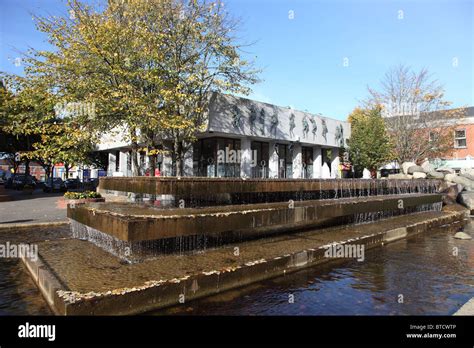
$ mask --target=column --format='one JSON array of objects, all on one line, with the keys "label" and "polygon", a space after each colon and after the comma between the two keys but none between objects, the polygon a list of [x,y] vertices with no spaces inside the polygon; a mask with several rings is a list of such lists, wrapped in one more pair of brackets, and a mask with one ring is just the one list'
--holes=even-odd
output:
[{"label": "column", "polygon": [[119,153],[119,172],[123,173],[122,174],[122,176],[126,176],[130,174],[128,173],[127,169],[128,153],[128,151],[122,151],[122,149]]},{"label": "column", "polygon": [[240,172],[241,177],[246,178],[250,178],[251,176],[252,159],[251,144],[251,140],[247,138],[243,138],[242,140],[241,138],[241,174]]},{"label": "column", "polygon": [[163,158],[162,167],[163,171],[162,176],[172,176],[173,171],[172,158],[171,154],[169,153],[165,153],[167,154],[163,154]]},{"label": "column", "polygon": [[339,155],[339,148],[333,148],[331,151],[331,178],[340,178],[339,166],[340,162]]},{"label": "column", "polygon": [[112,176],[115,171],[116,163],[116,157],[114,153],[109,153],[108,156],[108,162],[107,171],[107,175]]},{"label": "column", "polygon": [[322,168],[322,148],[317,146],[313,147],[313,178],[317,179],[321,178]]},{"label": "column", "polygon": [[301,144],[294,144],[293,147],[293,164],[292,162],[293,168],[293,178],[302,178],[302,149]]},{"label": "column", "polygon": [[277,143],[275,142],[270,142],[269,147],[269,178],[278,178],[278,164],[279,158],[277,150]]}]

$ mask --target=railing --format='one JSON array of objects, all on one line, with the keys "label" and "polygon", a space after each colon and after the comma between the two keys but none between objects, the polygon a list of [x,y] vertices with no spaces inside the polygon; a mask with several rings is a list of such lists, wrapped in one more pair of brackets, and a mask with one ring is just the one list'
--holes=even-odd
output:
[{"label": "railing", "polygon": [[268,167],[255,167],[251,169],[251,177],[254,178],[268,178],[269,176],[269,174]]}]

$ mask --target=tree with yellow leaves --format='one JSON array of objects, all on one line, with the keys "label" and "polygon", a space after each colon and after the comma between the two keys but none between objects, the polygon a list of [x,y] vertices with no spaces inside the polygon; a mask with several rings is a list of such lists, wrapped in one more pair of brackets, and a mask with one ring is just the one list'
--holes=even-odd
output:
[{"label": "tree with yellow leaves", "polygon": [[79,115],[74,119],[83,129],[100,134],[123,125],[126,130],[126,140],[132,144],[132,161],[135,175],[140,175],[137,152],[144,147],[149,152],[152,167],[150,173],[154,175],[154,157],[158,151],[168,150],[172,155],[176,175],[182,175],[182,155],[203,126],[211,91],[243,93],[249,92],[247,85],[258,81],[251,63],[240,58],[241,45],[237,44],[234,35],[237,23],[228,17],[220,1],[149,0],[110,0],[99,9],[76,0],[70,0],[68,4],[70,17],[36,18],[38,29],[48,35],[49,41],[54,47],[54,51],[30,51],[25,59],[28,75],[41,76],[50,83],[50,89],[61,103],[76,102],[96,105],[94,115]]},{"label": "tree with yellow leaves", "polygon": [[88,162],[88,153],[93,152],[93,143],[89,134],[69,115],[57,113],[57,97],[48,90],[48,84],[42,79],[38,79],[28,75],[24,77],[4,75],[5,86],[0,92],[0,131],[17,146],[1,148],[2,152],[14,151],[19,153],[21,161],[25,162],[26,174],[28,174],[28,164],[30,160],[35,160],[42,164],[48,177],[52,178],[52,173],[55,164],[62,162],[68,169],[68,165]]}]

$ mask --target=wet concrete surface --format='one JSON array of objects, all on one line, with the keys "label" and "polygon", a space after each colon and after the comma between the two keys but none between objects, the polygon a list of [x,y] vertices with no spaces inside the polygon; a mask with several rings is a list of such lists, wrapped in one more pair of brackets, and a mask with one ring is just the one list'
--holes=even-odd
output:
[{"label": "wet concrete surface", "polygon": [[[441,212],[428,212],[396,217],[372,224],[365,224],[305,232],[228,245],[222,248],[207,250],[197,253],[188,253],[181,255],[166,255],[135,264],[125,264],[118,258],[88,242],[74,239],[56,240],[38,244],[41,256],[50,267],[70,290],[83,293],[91,291],[102,292],[117,288],[123,288],[136,286],[151,280],[171,279],[183,277],[187,275],[233,267],[260,259],[269,259],[307,249],[314,248],[334,242],[372,234],[387,229],[392,229],[443,215]],[[235,249],[238,248],[238,257]]]},{"label": "wet concrete surface", "polygon": [[[466,302],[474,296],[474,241],[463,241],[452,238],[456,230],[449,230],[445,227],[425,234],[420,234],[407,240],[401,240],[379,248],[370,249],[366,253],[364,263],[353,260],[337,265],[327,264],[305,269],[289,275],[266,280],[247,286],[164,309],[153,311],[149,315],[342,315],[453,315],[473,315],[474,301]],[[464,230],[474,236],[474,225],[472,221]],[[453,247],[458,249],[457,257],[453,255]],[[399,295],[403,295],[403,302],[399,303]]]},{"label": "wet concrete surface", "polygon": [[[336,264],[325,264],[299,271],[290,275],[274,278],[166,309],[158,310],[149,314],[170,315],[341,315],[400,314],[452,314],[474,295],[474,242],[456,240],[451,237],[456,232],[446,227],[390,244],[385,247],[372,249],[366,252],[366,262],[346,261]],[[62,262],[70,272],[77,272],[69,275],[69,283],[73,286],[82,286],[83,290],[106,288],[110,286],[120,286],[163,276],[167,277],[176,274],[165,268],[174,267],[172,263],[159,264],[159,259],[138,265],[122,265],[118,259],[85,242],[67,240],[70,234],[69,227],[50,229],[46,228],[17,232],[0,232],[0,242],[37,242],[48,240],[51,248],[40,247],[40,252],[47,250],[59,252],[48,259],[58,268]],[[18,259],[2,259],[0,263],[0,315],[22,314],[43,315],[51,312],[30,277]],[[325,241],[324,233],[319,236],[303,233],[291,237],[284,246],[299,245],[298,239]],[[223,264],[231,264],[237,260],[231,247],[224,254]],[[186,256],[174,258],[180,274],[185,274],[183,267],[191,267],[185,262]],[[393,228],[403,224],[400,217],[389,222]],[[400,293],[405,294],[405,304],[401,305],[395,301]],[[369,224],[354,227],[361,233],[368,232]],[[211,262],[195,269],[215,268],[216,264]],[[244,255],[254,249],[241,246],[240,250]],[[452,257],[453,247],[459,248],[459,257]],[[344,239],[348,231],[339,231],[337,236]],[[474,228],[468,224],[465,230],[473,235]],[[288,302],[289,294],[294,296],[294,303]],[[435,213],[421,213],[425,218]],[[57,249],[62,245],[67,247],[62,251]],[[267,242],[273,245],[278,238]],[[194,260],[198,260],[200,255],[195,255]]]},{"label": "wet concrete surface", "polygon": [[[38,288],[20,260],[16,258],[5,258],[0,260],[0,315],[47,315],[52,314],[50,309],[42,297]],[[24,230],[18,230],[0,231],[0,243],[5,244],[6,242],[13,243],[36,243],[61,238],[70,238],[71,232],[69,226],[51,228],[47,227]]]}]

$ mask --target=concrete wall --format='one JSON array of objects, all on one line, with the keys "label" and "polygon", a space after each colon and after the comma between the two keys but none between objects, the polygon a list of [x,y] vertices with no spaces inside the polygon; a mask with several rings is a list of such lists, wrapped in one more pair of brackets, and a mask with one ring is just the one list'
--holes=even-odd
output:
[{"label": "concrete wall", "polygon": [[[214,94],[211,100],[208,119],[208,132],[223,133],[241,136],[248,136],[270,140],[277,140],[332,147],[339,147],[346,144],[345,140],[350,137],[350,127],[349,123],[296,110],[229,95]],[[343,131],[343,142],[336,139],[336,128],[342,126]],[[308,127],[307,132],[303,129],[305,121]],[[273,128],[272,121],[278,121],[277,125]],[[317,131],[313,135],[313,123]],[[327,132],[323,132],[325,122]]]}]

